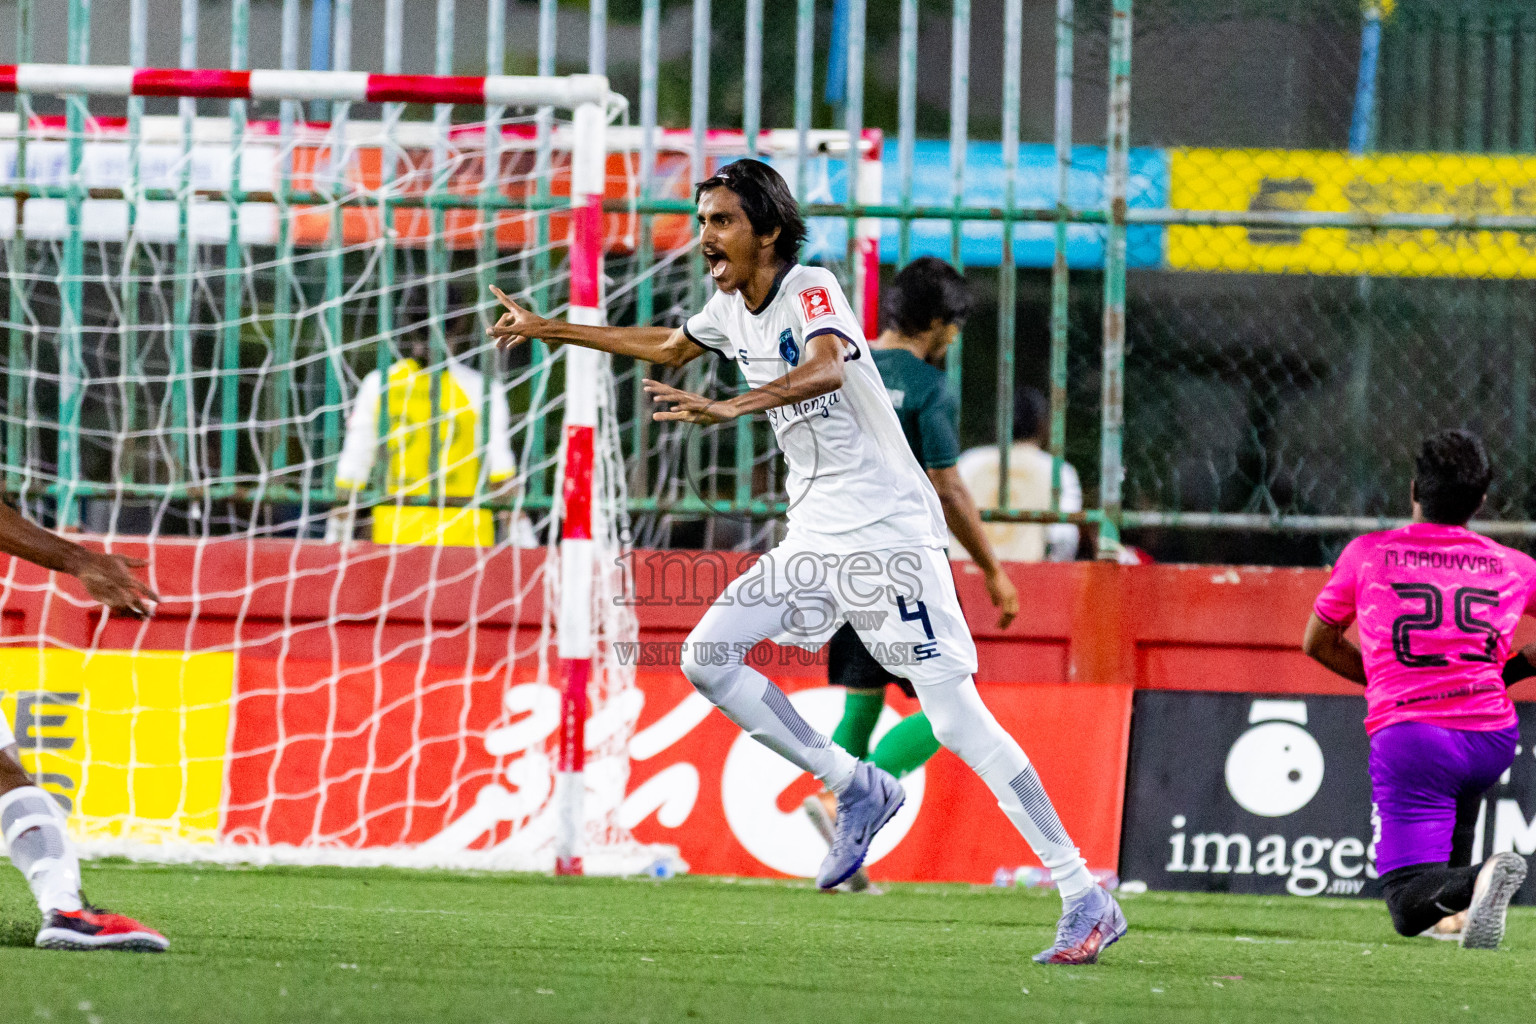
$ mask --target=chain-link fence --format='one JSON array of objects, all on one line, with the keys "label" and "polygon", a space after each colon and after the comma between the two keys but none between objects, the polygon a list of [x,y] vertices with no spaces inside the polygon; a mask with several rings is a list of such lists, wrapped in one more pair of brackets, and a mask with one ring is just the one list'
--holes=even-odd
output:
[{"label": "chain-link fence", "polygon": [[[1126,390],[1126,506],[1135,522],[1187,526],[1322,531],[1340,542],[1373,518],[1406,516],[1413,457],[1426,432],[1467,425],[1486,439],[1498,473],[1484,516],[1520,536],[1532,514],[1529,420],[1536,235],[1528,232],[1536,206],[1536,13],[1528,4],[1418,1],[1370,6],[1297,2],[1203,5],[1139,3],[1136,59],[1150,86],[1135,111],[1136,135],[1168,153],[1168,188],[1163,263],[1130,272]],[[1160,91],[1157,70],[1177,63],[1189,69],[1184,90]]]},{"label": "chain-link fence", "polygon": [[[630,98],[624,186],[610,192],[610,211],[639,213],[608,263],[610,321],[675,325],[708,294],[688,240],[688,183],[721,160],[750,153],[758,130],[820,227],[806,258],[834,265],[858,307],[878,301],[858,276],[877,272],[884,285],[913,256],[935,254],[964,267],[977,302],[947,365],[967,448],[1017,440],[1049,450],[1081,475],[1087,512],[1077,516],[1113,554],[1118,533],[1161,558],[1322,561],[1353,532],[1407,514],[1412,457],[1424,432],[1464,424],[1486,437],[1498,471],[1485,519],[1506,538],[1536,533],[1529,448],[1536,229],[1536,6],[1499,0],[901,0],[812,0],[742,7],[649,0],[579,9],[550,2],[511,7],[502,64],[462,41],[491,5],[462,1],[400,8],[407,22],[384,60],[405,72],[599,69]],[[764,423],[689,430],[650,423],[637,381],[652,370],[619,362],[619,410],[638,543],[764,546],[783,504],[781,466]],[[0,0],[0,60],[79,60],[32,0]],[[71,39],[95,40],[92,63],[123,62],[103,27],[128,0],[98,0],[94,14],[74,4]],[[297,60],[298,17],[249,33],[252,64]],[[1032,439],[1013,415],[1026,386],[1049,397],[1050,414]],[[991,519],[1051,519],[1059,514],[1013,492],[986,513]],[[148,38],[125,55],[132,63],[174,63],[172,43]],[[355,0],[346,32],[385,21],[386,0]],[[692,387],[739,388],[731,367],[689,371]],[[55,435],[37,423],[37,450],[11,453],[46,469]],[[205,21],[200,62],[218,66],[227,56]],[[17,110],[57,121],[62,101],[40,96]],[[584,64],[569,52],[572,31],[597,41]],[[848,139],[870,139],[866,160],[848,163]],[[879,260],[861,261],[859,215]],[[349,112],[360,124],[384,115],[361,103]],[[171,101],[149,100],[140,113],[171,113]],[[435,55],[414,47],[416,36],[437,38]],[[228,116],[223,105],[203,101],[198,114]],[[407,125],[431,112],[400,108]]]}]

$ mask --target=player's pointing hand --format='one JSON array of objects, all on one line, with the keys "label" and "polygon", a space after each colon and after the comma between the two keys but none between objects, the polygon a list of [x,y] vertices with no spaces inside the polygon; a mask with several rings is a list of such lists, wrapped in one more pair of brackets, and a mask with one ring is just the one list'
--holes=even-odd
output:
[{"label": "player's pointing hand", "polygon": [[543,318],[520,306],[497,287],[493,285],[489,288],[506,310],[494,325],[486,333],[495,339],[497,349],[510,349],[530,338],[542,337],[542,329],[547,322]]},{"label": "player's pointing hand", "polygon": [[129,570],[147,567],[146,560],[86,550],[82,555],[78,566],[73,573],[91,597],[115,612],[146,619],[153,613],[149,603],[157,603],[161,600],[157,593]]},{"label": "player's pointing hand", "polygon": [[655,421],[679,421],[707,425],[723,422],[736,418],[736,414],[728,401],[715,400],[676,388],[658,381],[645,378],[643,382],[644,390],[652,396],[653,403],[673,406],[670,410],[657,410],[652,414]]}]

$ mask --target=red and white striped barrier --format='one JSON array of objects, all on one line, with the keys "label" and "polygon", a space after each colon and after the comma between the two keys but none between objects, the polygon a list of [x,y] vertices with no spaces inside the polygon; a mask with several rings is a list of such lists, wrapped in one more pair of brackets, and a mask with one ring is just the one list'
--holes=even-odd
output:
[{"label": "red and white striped barrier", "polygon": [[565,76],[449,76],[382,74],[337,71],[174,69],[46,64],[0,65],[0,93],[35,93],[65,95],[154,96],[260,100],[444,103],[513,106],[551,106],[572,110],[584,104],[605,105],[609,99],[608,81],[605,76],[580,74]]},{"label": "red and white striped barrier", "polygon": [[[572,346],[567,349],[562,531],[559,549],[561,582],[556,638],[562,677],[558,765],[555,783],[557,874],[582,874],[581,840],[585,821],[585,727],[594,648],[592,593],[595,556],[594,509],[593,477],[598,409],[598,388],[607,371],[607,357],[593,350]],[[575,112],[572,179],[571,275],[569,321],[596,326],[604,321],[602,292],[603,234],[602,202],[606,183],[605,114],[595,105],[581,105]]]},{"label": "red and white striped barrier", "polygon": [[[855,221],[854,269],[857,310],[867,339],[874,340],[880,333],[880,253],[881,220],[865,217]],[[873,139],[873,145],[860,148],[857,202],[862,205],[878,205],[882,199],[883,171],[880,134],[866,130],[866,140]]]}]

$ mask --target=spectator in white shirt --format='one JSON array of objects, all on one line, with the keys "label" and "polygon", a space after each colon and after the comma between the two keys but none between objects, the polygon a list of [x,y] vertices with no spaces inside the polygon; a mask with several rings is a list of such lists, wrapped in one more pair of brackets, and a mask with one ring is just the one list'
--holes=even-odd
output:
[{"label": "spectator in white shirt", "polygon": [[[1050,508],[1053,460],[1044,447],[1049,434],[1049,405],[1039,390],[1028,387],[1020,389],[1015,396],[1014,427],[1015,441],[1010,451],[1008,500],[1010,508],[1018,510],[1046,510]],[[1020,562],[1071,561],[1076,557],[1081,532],[1076,524],[1020,524],[992,522],[983,527],[999,560]],[[959,475],[980,508],[999,508],[1000,458],[997,444],[964,451],[957,464]],[[1072,465],[1064,462],[1061,471],[1060,512],[1081,512],[1082,492],[1078,474]],[[951,558],[966,558],[964,548],[951,538]]]}]

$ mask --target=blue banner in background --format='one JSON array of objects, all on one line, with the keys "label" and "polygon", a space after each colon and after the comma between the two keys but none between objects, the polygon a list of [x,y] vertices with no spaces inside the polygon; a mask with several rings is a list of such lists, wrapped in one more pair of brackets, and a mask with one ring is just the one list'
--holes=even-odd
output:
[{"label": "blue banner in background", "polygon": [[[982,141],[967,144],[962,201],[965,206],[1001,207],[1004,201],[1005,179],[1001,143]],[[1015,192],[1016,208],[1051,208],[1056,202],[1056,165],[1054,148],[1047,144],[1020,145]],[[912,201],[915,206],[947,206],[950,202],[949,143],[942,140],[917,140],[914,147]],[[1130,208],[1166,208],[1169,194],[1169,159],[1165,150],[1136,147],[1130,151],[1127,198]],[[1103,147],[1074,147],[1069,184],[1069,205],[1078,209],[1103,207],[1106,152]],[[966,266],[995,267],[1001,264],[1002,224],[995,221],[961,221],[960,256]],[[1054,225],[1048,222],[1025,222],[1014,224],[1015,263],[1018,267],[1049,268],[1054,260]],[[846,257],[847,222],[840,218],[812,218],[804,257],[809,261],[839,260]],[[1104,227],[1097,225],[1070,225],[1067,244],[1068,265],[1076,270],[1102,268],[1104,254]],[[846,165],[843,160],[827,160],[811,171],[807,202],[843,203],[848,197]],[[933,255],[948,260],[951,255],[951,222],[944,220],[913,220],[910,256]],[[1131,267],[1157,267],[1164,263],[1164,229],[1159,226],[1139,226],[1128,229],[1128,262]],[[882,204],[898,205],[901,187],[895,142],[887,139],[882,158]],[[880,250],[882,262],[895,264],[898,253],[898,222],[886,219],[882,225]],[[788,181],[795,181],[794,160],[780,158],[773,161]]]}]

